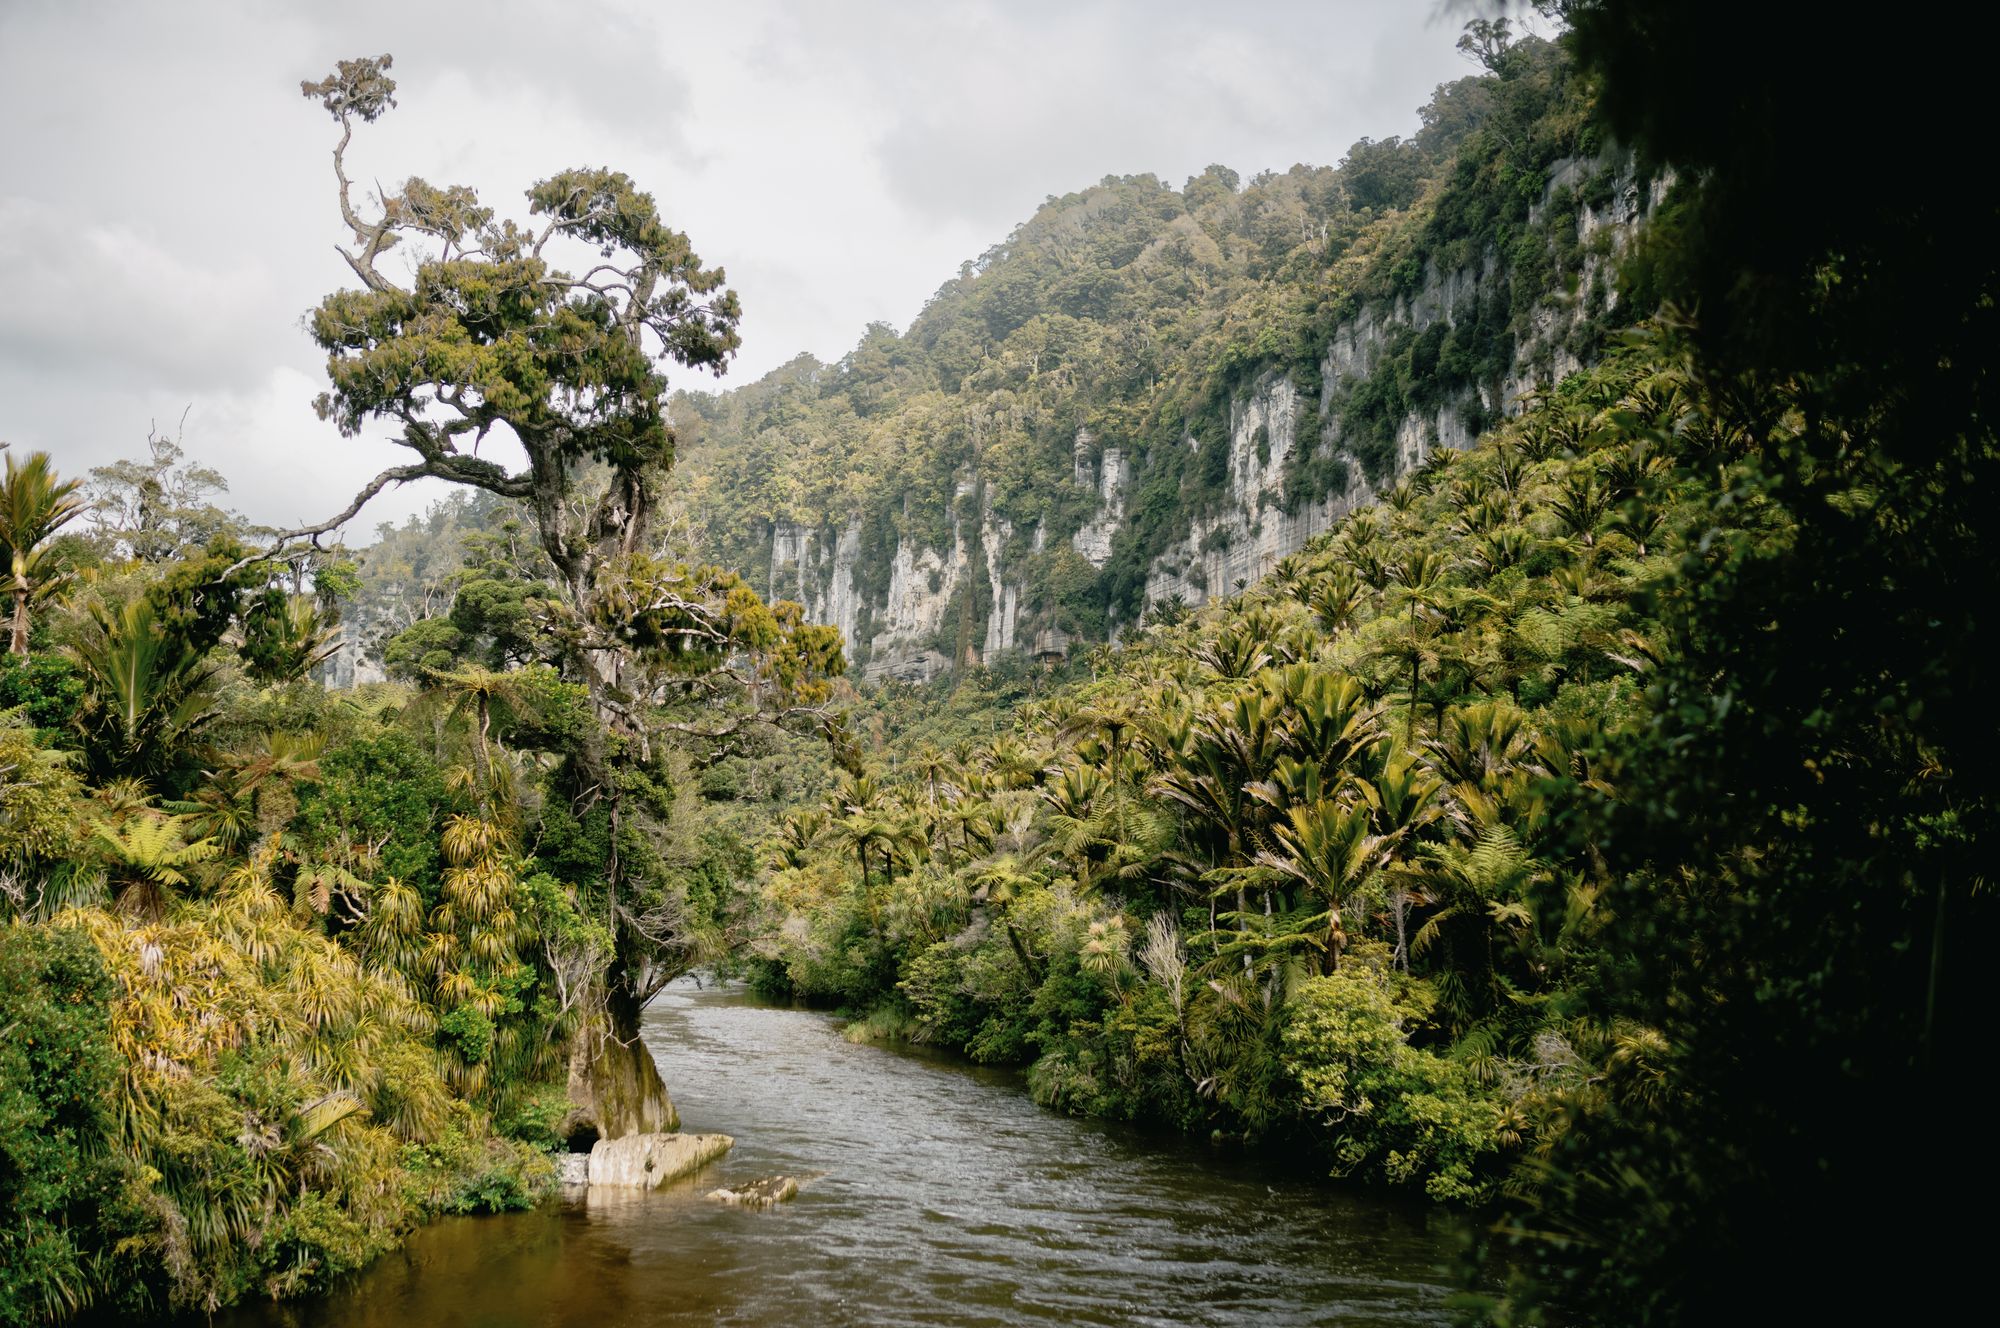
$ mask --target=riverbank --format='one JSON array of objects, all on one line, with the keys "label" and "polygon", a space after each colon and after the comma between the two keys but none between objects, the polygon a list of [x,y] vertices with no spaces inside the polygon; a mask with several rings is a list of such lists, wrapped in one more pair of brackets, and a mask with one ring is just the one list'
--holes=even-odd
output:
[{"label": "riverbank", "polygon": [[[1441,1210],[1328,1186],[1254,1158],[1228,1157],[1117,1126],[1062,1117],[1035,1107],[1015,1074],[845,1041],[832,1015],[766,1006],[740,987],[673,986],[647,1013],[643,1031],[690,1130],[725,1129],[739,1140],[730,1155],[677,1188],[622,1197],[595,1192],[585,1201],[505,1217],[440,1221],[324,1301],[246,1310],[217,1321],[224,1328],[364,1328],[412,1322],[446,1325],[785,1324],[1371,1324],[1448,1323],[1449,1264],[1463,1220]],[[825,1172],[790,1202],[761,1212],[705,1199],[706,1190],[762,1175]]]}]

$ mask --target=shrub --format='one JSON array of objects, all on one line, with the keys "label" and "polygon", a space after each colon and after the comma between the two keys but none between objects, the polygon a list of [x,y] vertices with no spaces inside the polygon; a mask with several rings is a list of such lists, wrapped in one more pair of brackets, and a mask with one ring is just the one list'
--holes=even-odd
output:
[{"label": "shrub", "polygon": [[1353,968],[1300,983],[1282,1031],[1283,1065],[1297,1088],[1299,1110],[1334,1131],[1335,1175],[1372,1174],[1396,1183],[1420,1182],[1438,1200],[1477,1201],[1490,1189],[1484,1169],[1497,1151],[1498,1105],[1482,1097],[1470,1074],[1461,1065],[1408,1043],[1404,1030],[1415,1011],[1396,1000],[1386,979],[1369,970]]},{"label": "shrub", "polygon": [[546,1153],[518,1142],[489,1137],[477,1131],[470,1112],[461,1107],[459,1120],[431,1141],[404,1146],[398,1159],[403,1173],[403,1199],[414,1207],[426,1213],[495,1213],[530,1208],[554,1188],[555,1168]]},{"label": "shrub", "polygon": [[951,942],[938,942],[919,953],[906,963],[898,987],[913,1008],[914,1040],[954,1048],[964,1048],[978,1030],[980,1015],[966,988],[963,966],[965,953]]},{"label": "shrub", "polygon": [[0,711],[19,708],[30,725],[49,734],[73,736],[70,731],[85,694],[84,682],[73,665],[62,656],[45,652],[24,658],[13,654],[0,655]]},{"label": "shrub", "polygon": [[[1076,1114],[1132,1121],[1151,1119],[1187,1128],[1201,1114],[1178,1058],[1179,1032],[1173,1009],[1157,985],[1134,983],[1090,1018],[1078,1015],[1059,1028],[1046,1023],[1034,1038],[1043,1053],[1029,1070],[1029,1088],[1037,1103]],[[1088,978],[1080,973],[1060,985],[1071,986]]]},{"label": "shrub", "polygon": [[428,904],[436,900],[439,867],[438,832],[442,818],[452,805],[439,765],[407,731],[391,728],[330,748],[319,761],[320,783],[302,798],[299,824],[310,843],[329,846],[363,843],[379,844],[379,876],[393,877],[418,890]]},{"label": "shrub", "polygon": [[100,1250],[110,1241],[105,1229],[124,1182],[124,1168],[110,1147],[116,1071],[109,1026],[110,979],[90,942],[79,935],[15,926],[0,928],[0,1324],[20,1324],[61,1318],[92,1301],[99,1283]]}]

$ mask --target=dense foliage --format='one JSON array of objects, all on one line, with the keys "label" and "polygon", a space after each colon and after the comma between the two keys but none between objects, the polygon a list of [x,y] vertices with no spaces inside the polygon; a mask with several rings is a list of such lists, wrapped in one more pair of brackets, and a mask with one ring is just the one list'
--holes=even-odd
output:
[{"label": "dense foliage", "polygon": [[[1613,738],[1642,724],[1660,625],[1645,596],[1672,569],[1672,544],[1715,500],[1695,461],[1724,445],[1685,369],[1644,339],[1546,396],[1468,455],[1447,452],[1250,592],[1100,656],[1093,676],[1026,701],[997,736],[976,737],[977,707],[952,731],[933,722],[873,759],[854,741],[824,806],[794,814],[767,847],[761,981],[868,1013],[862,1028],[952,1046],[980,1059],[1025,1062],[1036,1097],[1060,1108],[1260,1138],[1298,1134],[1318,1142],[1330,1170],[1416,1184],[1437,1198],[1478,1199],[1499,1191],[1511,1160],[1548,1151],[1576,1103],[1614,1090],[1598,1069],[1615,1061],[1642,1084],[1654,1049],[1647,1028],[1584,1019],[1575,998],[1592,983],[1608,882],[1600,857],[1570,834],[1567,807],[1613,795],[1600,764]],[[896,691],[872,706],[900,727]]]},{"label": "dense foliage", "polygon": [[71,1311],[86,1298],[94,1271],[89,1266],[116,1232],[123,1178],[108,1149],[116,1069],[109,1030],[111,983],[94,948],[74,933],[0,930],[0,1118],[0,1323],[27,1323]]},{"label": "dense foliage", "polygon": [[259,683],[241,642],[269,592],[206,579],[201,613],[175,615],[176,589],[209,577],[206,560],[121,561],[108,525],[97,549],[71,549],[72,600],[36,622],[29,655],[9,657],[10,708],[0,721],[0,1158],[8,1243],[0,1256],[0,1322],[41,1322],[91,1306],[129,1311],[219,1307],[247,1295],[291,1295],[365,1262],[426,1213],[523,1206],[545,1190],[573,1014],[550,994],[561,936],[580,925],[571,887],[520,882],[525,860],[506,830],[508,807],[462,775],[467,734],[431,722],[411,692],[340,705],[307,681]]},{"label": "dense foliage", "polygon": [[[1975,959],[1994,920],[1983,857],[1996,783],[1977,664],[1990,656],[1992,429],[1993,201],[1947,186],[1957,171],[1878,112],[1923,103],[1950,125],[1976,121],[1980,40],[1939,45],[1921,23],[1880,31],[1702,3],[1557,3],[1606,132],[1681,181],[1625,275],[1632,304],[1669,303],[1655,340],[1576,378],[1465,457],[1417,475],[1268,583],[1097,664],[1098,678],[1029,707],[1009,735],[942,754],[891,747],[882,770],[850,752],[842,791],[773,844],[766,980],[874,1008],[866,1027],[1025,1062],[1043,1100],[1074,1110],[1167,1118],[1252,1135],[1307,1128],[1335,1166],[1460,1197],[1496,1192],[1513,1281],[1490,1312],[1510,1322],[1578,1312],[1602,1322],[1700,1323],[1948,1314],[1979,1264],[1956,1203],[1991,1188],[1996,1151],[1979,1132],[1937,1141],[1950,1161],[1900,1156],[1887,1142],[1895,1112],[1975,1121],[1985,1097],[1976,1049],[1986,1001]],[[1854,193],[1856,159],[1905,164],[1896,186]],[[1872,80],[1868,100],[1835,85],[1852,70]]]},{"label": "dense foliage", "polygon": [[[1660,598],[1662,665],[1647,698],[1647,722],[1614,752],[1623,795],[1601,823],[1614,923],[1598,972],[1598,1018],[1644,1020],[1663,1044],[1659,1092],[1578,1119],[1522,1229],[1558,1238],[1556,1269],[1600,1318],[1666,1323],[1943,1318],[1981,1296],[1980,1234],[1956,1219],[1965,1197],[1991,1192],[2000,1151],[1980,1132],[1913,1161],[1884,1146],[1891,1119],[1906,1108],[1928,1121],[1977,1120],[1988,1096],[1980,1052],[1990,994],[1978,960],[1996,920],[1982,842],[1991,843],[1999,782],[1982,679],[1999,591],[1989,497],[1999,476],[1994,357],[2000,276],[1989,238],[2000,216],[1991,190],[1960,191],[1950,135],[1909,134],[1878,108],[1917,105],[1936,126],[1975,122],[1985,111],[1980,70],[1995,31],[1990,14],[1935,26],[1914,15],[1887,27],[1811,22],[1799,7],[1579,0],[1565,6],[1579,58],[1602,86],[1605,128],[1700,182],[1652,249],[1660,288],[1685,311],[1697,372],[1733,445],[1712,463],[1721,497],[1676,553]],[[1889,187],[1854,192],[1841,177],[1858,159],[1894,163]],[[1868,81],[1866,102],[1848,95],[1847,70]],[[1690,80],[1728,96],[1687,96]]]},{"label": "dense foliage", "polygon": [[[0,1324],[217,1309],[246,1297],[304,1293],[364,1264],[429,1214],[522,1208],[552,1187],[551,1150],[648,1126],[596,1085],[608,1075],[642,1098],[656,1072],[633,1036],[638,1007],[662,983],[728,945],[720,905],[749,856],[721,805],[738,800],[713,773],[751,766],[785,719],[811,716],[841,665],[837,635],[682,552],[644,516],[672,461],[658,361],[718,364],[734,345],[735,300],[621,175],[571,172],[538,187],[533,208],[553,219],[538,239],[491,221],[470,192],[409,182],[374,223],[360,222],[335,155],[360,290],[331,295],[313,317],[333,385],[321,408],[351,430],[364,417],[395,417],[419,459],[363,491],[420,473],[460,479],[481,495],[441,506],[451,545],[433,568],[395,561],[417,541],[389,538],[367,574],[323,538],[340,519],[295,532],[258,531],[215,504],[227,482],[156,434],[146,456],[66,479],[45,453],[8,453],[0,485],[0,541],[9,623],[0,702]],[[398,681],[336,692],[318,682],[355,596],[399,577],[431,586],[388,653]],[[387,58],[351,62],[309,90],[350,134],[392,102]],[[540,256],[550,236],[631,252],[631,300],[570,280]],[[513,478],[458,450],[462,435],[496,428],[522,438],[532,464]],[[373,261],[400,234],[438,246],[407,291],[380,277]]]}]

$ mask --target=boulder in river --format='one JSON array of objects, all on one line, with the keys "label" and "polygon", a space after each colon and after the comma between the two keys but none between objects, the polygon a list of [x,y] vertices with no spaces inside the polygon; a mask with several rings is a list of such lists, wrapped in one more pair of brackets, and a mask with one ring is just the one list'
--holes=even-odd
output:
[{"label": "boulder in river", "polygon": [[600,1139],[590,1150],[588,1166],[589,1185],[636,1189],[656,1188],[689,1175],[726,1153],[734,1144],[731,1136],[716,1134],[647,1133],[615,1139]]},{"label": "boulder in river", "polygon": [[589,1153],[573,1152],[558,1156],[557,1163],[559,1184],[565,1188],[581,1187],[589,1183]]},{"label": "boulder in river", "polygon": [[706,1197],[726,1204],[750,1207],[769,1207],[792,1198],[798,1193],[800,1186],[798,1179],[788,1176],[770,1176],[728,1187],[718,1188],[709,1192]]}]

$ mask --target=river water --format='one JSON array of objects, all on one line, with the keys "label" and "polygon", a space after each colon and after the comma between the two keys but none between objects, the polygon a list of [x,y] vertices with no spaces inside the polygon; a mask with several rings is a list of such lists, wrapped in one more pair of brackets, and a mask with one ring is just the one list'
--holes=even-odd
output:
[{"label": "river water", "polygon": [[[1364,1325],[1446,1323],[1454,1220],[1420,1206],[1329,1185],[1301,1169],[1221,1154],[1202,1145],[1059,1116],[1034,1106],[1013,1074],[843,1040],[832,1016],[762,1005],[743,990],[679,983],[648,1010],[644,1031],[688,1130],[731,1133],[737,1147],[694,1180],[665,1191],[545,1207],[534,1213],[439,1221],[327,1299],[225,1315],[229,1328],[404,1328],[613,1328],[617,1325],[735,1325],[1314,1324]],[[772,1174],[823,1173],[790,1202],[764,1212],[725,1207],[701,1196],[716,1185]]]}]

